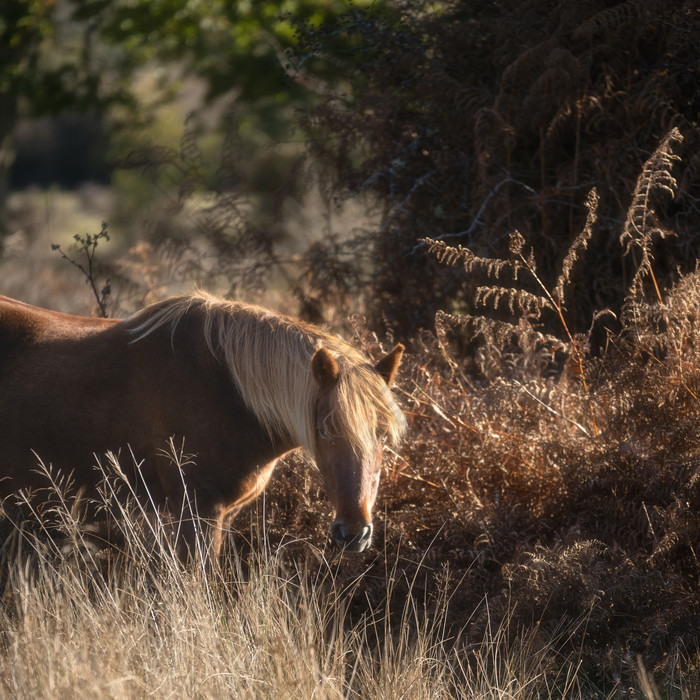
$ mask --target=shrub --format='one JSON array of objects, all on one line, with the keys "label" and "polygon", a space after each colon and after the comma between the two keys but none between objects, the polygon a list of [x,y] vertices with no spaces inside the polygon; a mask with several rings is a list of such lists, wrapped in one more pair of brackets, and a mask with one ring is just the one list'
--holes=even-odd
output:
[{"label": "shrub", "polygon": [[[458,0],[427,4],[403,3],[394,18],[370,12],[357,14],[340,25],[309,31],[305,58],[328,59],[344,69],[343,80],[325,91],[320,105],[304,123],[316,136],[311,153],[326,166],[340,198],[366,192],[380,200],[385,215],[371,237],[375,260],[373,320],[390,325],[407,337],[420,328],[430,328],[436,310],[472,304],[468,278],[447,274],[427,258],[419,239],[429,238],[467,247],[480,257],[505,257],[509,232],[517,228],[537,256],[540,278],[551,289],[569,247],[587,216],[585,201],[592,186],[598,191],[598,224],[586,258],[574,280],[569,324],[573,331],[586,330],[595,311],[606,308],[619,311],[638,262],[622,256],[617,241],[639,170],[662,137],[675,126],[685,139],[679,154],[677,197],[656,209],[659,226],[674,229],[678,238],[669,238],[657,252],[657,273],[664,281],[678,266],[690,271],[700,251],[696,212],[700,186],[697,76],[694,68],[700,19],[695,2],[552,2],[545,0],[488,3]],[[354,51],[335,52],[340,37],[354,39]]]}]

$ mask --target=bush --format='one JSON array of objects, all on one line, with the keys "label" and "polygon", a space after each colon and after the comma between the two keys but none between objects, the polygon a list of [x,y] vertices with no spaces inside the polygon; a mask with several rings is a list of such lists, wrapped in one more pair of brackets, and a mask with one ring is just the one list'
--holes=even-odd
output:
[{"label": "bush", "polygon": [[[684,137],[677,198],[658,209],[659,225],[672,228],[678,237],[665,241],[657,256],[657,273],[663,280],[679,266],[688,272],[700,252],[697,212],[700,183],[698,112],[700,105],[695,69],[700,18],[694,2],[553,2],[546,0],[488,3],[458,0],[428,4],[403,3],[396,20],[369,12],[308,35],[308,56],[327,57],[343,67],[345,82],[332,86],[305,124],[316,134],[312,153],[328,167],[340,197],[366,192],[380,199],[385,214],[371,241],[378,268],[372,282],[375,292],[374,318],[408,337],[419,328],[431,328],[436,310],[472,304],[469,282],[460,276],[449,276],[426,257],[421,237],[467,246],[480,256],[504,257],[509,233],[516,227],[536,253],[542,280],[551,287],[565,254],[586,219],[585,199],[593,186],[599,191],[598,224],[586,258],[573,282],[576,303],[569,320],[573,331],[586,330],[595,311],[607,308],[619,311],[637,262],[622,257],[617,241],[640,167],[664,135],[675,126]],[[355,50],[337,55],[338,36],[353,38]]]}]

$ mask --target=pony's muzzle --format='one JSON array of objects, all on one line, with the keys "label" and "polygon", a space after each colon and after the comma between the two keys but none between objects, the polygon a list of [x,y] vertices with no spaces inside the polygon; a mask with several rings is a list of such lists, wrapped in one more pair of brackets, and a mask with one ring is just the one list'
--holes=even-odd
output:
[{"label": "pony's muzzle", "polygon": [[360,526],[358,530],[354,532],[348,528],[344,520],[336,519],[331,526],[331,534],[336,543],[346,551],[355,552],[361,552],[367,549],[371,543],[373,531],[373,527],[371,523]]}]

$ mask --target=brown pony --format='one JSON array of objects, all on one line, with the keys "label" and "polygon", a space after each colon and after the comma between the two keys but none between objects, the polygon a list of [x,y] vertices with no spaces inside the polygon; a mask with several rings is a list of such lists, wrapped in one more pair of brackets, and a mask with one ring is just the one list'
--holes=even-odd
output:
[{"label": "brown pony", "polygon": [[[209,533],[212,556],[218,559],[224,531],[241,508],[264,490],[280,455],[302,446],[321,471],[326,492],[336,511],[330,533],[339,545],[351,551],[364,551],[373,537],[371,515],[378,488],[383,440],[397,443],[406,425],[387,387],[396,372],[404,348],[399,344],[374,366],[349,344],[313,326],[259,307],[199,293],[155,303],[126,320],[84,318],[43,310],[0,295],[0,497],[22,488],[46,487],[46,478],[37,471],[38,458],[72,475],[75,483],[94,494],[102,475],[95,469],[96,455],[129,447],[137,461],[143,459],[138,476],[135,468],[126,475],[143,500],[177,516],[185,499],[194,504]],[[184,439],[186,451],[194,457],[179,471],[163,453],[170,439]],[[193,553],[197,528],[191,521],[181,523],[186,549]]]}]

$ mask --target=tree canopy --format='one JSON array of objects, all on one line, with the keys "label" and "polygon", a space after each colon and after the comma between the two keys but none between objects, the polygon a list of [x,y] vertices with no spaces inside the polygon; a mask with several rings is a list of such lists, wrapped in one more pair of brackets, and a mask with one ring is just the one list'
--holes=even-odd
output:
[{"label": "tree canopy", "polygon": [[[254,103],[260,127],[276,137],[289,128],[290,116],[283,107],[306,102],[313,94],[291,65],[286,52],[296,46],[299,26],[316,27],[338,19],[355,8],[342,0],[281,0],[265,2],[210,0],[114,0],[6,0],[0,20],[0,212],[7,193],[7,172],[13,157],[11,138],[18,120],[23,116],[53,115],[67,109],[100,111],[113,104],[137,107],[131,89],[134,72],[146,64],[174,65],[205,80],[209,99],[234,91],[240,101]],[[357,6],[372,4],[362,1]]]}]

